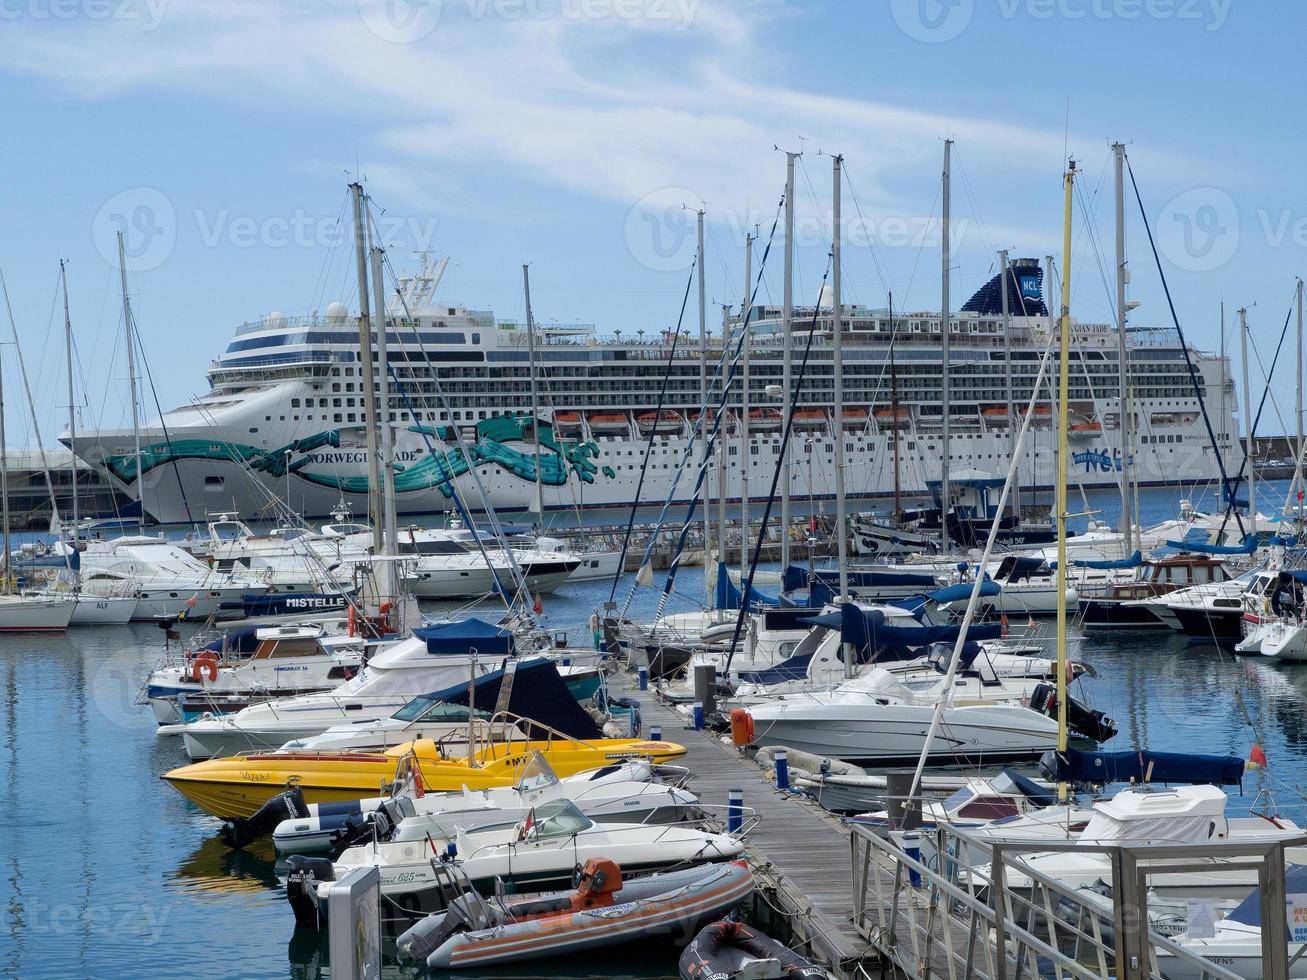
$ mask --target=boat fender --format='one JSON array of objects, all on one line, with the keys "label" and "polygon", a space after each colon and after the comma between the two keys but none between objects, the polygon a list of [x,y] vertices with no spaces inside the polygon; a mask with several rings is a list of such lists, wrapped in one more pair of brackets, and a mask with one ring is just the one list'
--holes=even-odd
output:
[{"label": "boat fender", "polygon": [[318,930],[326,927],[326,910],[319,907],[317,898],[316,887],[319,882],[334,881],[334,867],[330,859],[293,854],[287,861],[288,874],[286,888],[287,899],[293,910],[297,927]]},{"label": "boat fender", "polygon": [[220,838],[229,848],[240,849],[272,832],[283,820],[304,818],[310,815],[302,791],[298,786],[294,786],[284,792],[271,798],[249,818],[235,818],[224,823],[219,833]]},{"label": "boat fender", "polygon": [[752,743],[755,737],[754,721],[752,716],[745,708],[733,708],[730,713],[730,720],[732,743],[738,747],[743,747]]},{"label": "boat fender", "polygon": [[355,606],[351,604],[348,609],[347,620],[347,630],[349,638],[355,637],[357,633],[357,611]]},{"label": "boat fender", "polygon": [[218,674],[218,662],[216,654],[210,651],[203,651],[195,656],[191,666],[191,676],[194,681],[201,682],[203,674],[207,672],[209,682],[216,681]]}]

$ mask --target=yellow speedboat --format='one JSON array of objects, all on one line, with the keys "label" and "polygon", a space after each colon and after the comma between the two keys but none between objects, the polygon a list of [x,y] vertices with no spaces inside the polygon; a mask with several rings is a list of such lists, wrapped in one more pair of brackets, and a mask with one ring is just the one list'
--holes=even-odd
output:
[{"label": "yellow speedboat", "polygon": [[385,794],[403,757],[411,756],[426,791],[474,790],[514,784],[519,768],[538,750],[558,776],[567,776],[629,758],[647,758],[659,764],[685,755],[685,747],[674,743],[633,739],[597,739],[584,741],[558,736],[547,740],[492,742],[468,755],[446,756],[436,742],[423,738],[399,745],[382,754],[284,752],[242,755],[208,760],[174,769],[161,777],[188,799],[219,818],[248,817],[293,782],[300,788],[307,803],[342,801]]}]

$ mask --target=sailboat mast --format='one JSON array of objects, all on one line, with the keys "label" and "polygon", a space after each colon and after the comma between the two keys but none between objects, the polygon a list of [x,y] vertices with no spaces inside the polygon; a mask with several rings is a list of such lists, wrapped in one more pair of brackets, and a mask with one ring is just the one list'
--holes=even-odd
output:
[{"label": "sailboat mast", "polygon": [[1250,380],[1247,337],[1246,308],[1241,307],[1237,312],[1240,326],[1243,392],[1243,402],[1242,413],[1244,417],[1245,437],[1245,448],[1248,476],[1248,502],[1250,532],[1255,538],[1257,534],[1256,478],[1254,454],[1253,414],[1251,408]]},{"label": "sailboat mast", "polygon": [[[845,465],[843,419],[844,390],[843,381],[841,274],[842,225],[841,218],[842,157],[836,154],[833,158],[832,255],[832,332],[833,408],[832,419],[834,442],[835,491],[836,499],[835,528],[839,574],[839,594],[841,603],[849,597],[845,486]],[[845,657],[845,676],[852,676],[853,666],[852,657]]]},{"label": "sailboat mast", "polygon": [[[1060,323],[1058,434],[1058,451],[1055,458],[1056,480],[1057,562],[1055,596],[1057,607],[1057,640],[1056,644],[1058,751],[1065,754],[1068,746],[1067,707],[1067,638],[1068,618],[1065,597],[1067,585],[1067,487],[1069,419],[1070,347],[1071,336],[1069,307],[1071,292],[1072,205],[1075,164],[1073,159],[1068,165],[1064,178],[1064,217]],[[1059,781],[1059,799],[1066,801],[1068,793],[1067,783]]]},{"label": "sailboat mast", "polygon": [[1304,352],[1303,319],[1303,280],[1299,277],[1296,288],[1296,330],[1297,352],[1296,362],[1297,370],[1296,393],[1296,432],[1297,440],[1294,483],[1297,493],[1297,510],[1299,533],[1302,533],[1304,507],[1303,468],[1304,436],[1303,409],[1303,356]]},{"label": "sailboat mast", "polygon": [[535,472],[535,512],[538,532],[543,533],[544,527],[543,485],[542,481],[539,430],[540,407],[538,397],[538,370],[535,339],[535,330],[530,298],[529,275],[529,264],[522,264],[528,339],[530,391],[531,396],[532,428],[535,450],[534,468]]},{"label": "sailboat mast", "polygon": [[[704,237],[704,211],[701,207],[696,214],[697,248],[696,255],[698,302],[700,390],[700,417],[698,421],[699,456],[701,463],[706,462],[708,439],[708,388],[706,311],[705,302]],[[706,473],[703,485],[703,501],[704,583],[708,607],[712,606],[714,584],[712,579],[713,539],[711,500],[711,475]],[[719,478],[718,495],[725,493]],[[724,542],[725,531],[724,524],[720,530]],[[725,348],[725,335],[723,335],[723,351]]]},{"label": "sailboat mast", "polygon": [[77,540],[77,527],[79,517],[77,471],[75,398],[73,364],[73,341],[66,276],[65,262],[61,258],[60,263],[61,283],[65,325],[66,359],[66,372],[67,376],[69,444],[73,450],[70,461],[71,495],[71,518],[73,530],[73,542]]},{"label": "sailboat mast", "polygon": [[[380,439],[382,505],[380,509],[383,517],[383,555],[392,556],[398,553],[397,519],[394,480],[394,448],[388,364],[388,345],[383,270],[384,249],[377,245],[371,249],[371,265],[373,296],[373,327],[378,357],[378,400],[380,404],[378,428]],[[385,594],[390,597],[398,596],[400,590],[393,572],[393,563],[386,563],[385,579],[386,585]]]},{"label": "sailboat mast", "polygon": [[942,223],[941,227],[942,263],[941,338],[942,379],[941,394],[941,535],[942,553],[947,554],[951,548],[948,522],[951,495],[950,474],[950,422],[951,406],[950,323],[950,276],[951,254],[950,234],[951,150],[954,141],[945,139],[944,144],[944,160],[942,174]]},{"label": "sailboat mast", "polygon": [[135,360],[135,343],[126,272],[124,234],[120,231],[117,236],[122,308],[126,346],[126,355],[129,374],[129,388],[133,429],[138,531],[143,531],[144,525],[143,494],[143,483],[139,409]]},{"label": "sailboat mast", "polygon": [[896,521],[901,519],[902,510],[901,505],[900,460],[900,447],[902,435],[902,429],[898,427],[899,404],[896,367],[894,351],[894,343],[891,339],[890,350],[891,410],[895,425],[893,463],[893,514]]},{"label": "sailboat mast", "polygon": [[[10,562],[11,550],[10,527],[10,514],[8,490],[8,472],[7,449],[4,402],[3,367],[0,363],[0,527],[0,539],[3,549],[3,557],[0,561],[0,567],[3,571],[3,586],[0,590],[7,594],[10,590]],[[121,233],[119,239],[121,247]]]},{"label": "sailboat mast", "polygon": [[377,433],[379,422],[375,395],[368,273],[364,193],[361,184],[356,182],[349,186],[353,196],[357,276],[360,308],[358,325],[363,391],[364,424],[369,465],[369,508],[373,531],[373,554],[384,554],[384,502],[381,498],[381,464]]},{"label": "sailboat mast", "polygon": [[[795,161],[800,154],[787,152],[787,169],[785,199],[785,220],[783,298],[783,361],[782,374],[783,404],[787,411],[797,407],[792,382],[794,225]],[[791,478],[788,439],[781,446],[781,478],[780,482],[781,502],[781,559],[782,569],[788,568],[790,551],[791,515]]]},{"label": "sailboat mast", "polygon": [[750,433],[750,341],[748,334],[753,234],[746,232],[744,270],[744,290],[740,318],[740,329],[745,332],[742,345],[741,384],[741,407],[739,427],[741,462],[741,571],[743,575],[747,569],[750,559],[751,518],[750,503],[750,471],[752,459]]},{"label": "sailboat mast", "polygon": [[[1012,349],[1009,286],[1011,279],[1010,273],[1009,254],[1007,250],[1000,250],[999,255],[1000,262],[1001,306],[1005,351],[1004,362],[1007,424],[1009,437],[1009,448],[1010,456],[1015,457],[1017,445],[1017,426],[1014,419],[1014,407],[1012,377]],[[1014,479],[1012,490],[1012,511],[1014,520],[1020,522],[1020,508],[1019,480]],[[1020,466],[1015,467],[1015,476],[1019,478]]]},{"label": "sailboat mast", "polygon": [[1117,336],[1119,371],[1119,435],[1121,443],[1121,462],[1120,481],[1122,501],[1121,529],[1123,534],[1125,556],[1134,552],[1134,519],[1131,502],[1131,438],[1132,408],[1129,395],[1130,372],[1126,328],[1126,289],[1127,279],[1124,198],[1124,145],[1118,142],[1113,144],[1115,179],[1115,227]]}]

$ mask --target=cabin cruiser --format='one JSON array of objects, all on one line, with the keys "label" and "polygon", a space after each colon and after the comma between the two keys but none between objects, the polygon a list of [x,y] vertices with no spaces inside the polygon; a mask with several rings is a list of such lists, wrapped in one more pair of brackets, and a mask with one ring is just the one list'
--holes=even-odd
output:
[{"label": "cabin cruiser", "polygon": [[1104,595],[1080,600],[1080,613],[1084,630],[1120,630],[1165,629],[1168,625],[1155,614],[1156,606],[1146,600],[1168,595],[1190,587],[1224,582],[1231,577],[1222,560],[1211,556],[1184,553],[1145,561],[1136,581],[1112,585]]},{"label": "cabin cruiser", "polygon": [[301,527],[276,527],[264,533],[255,533],[243,522],[229,515],[220,515],[209,523],[208,557],[218,572],[242,575],[266,582],[271,591],[312,593],[345,591],[353,588],[352,575],[354,563],[367,558],[367,551],[353,543],[356,539],[318,534]]},{"label": "cabin cruiser", "polygon": [[[140,535],[119,537],[103,541],[86,541],[80,555],[82,593],[88,597],[100,594],[120,595],[125,581],[131,581],[136,587],[137,604],[131,617],[136,620],[147,620],[185,615],[188,619],[203,619],[213,615],[226,603],[239,606],[243,597],[266,593],[268,586],[261,582],[214,571],[178,545],[163,538]],[[70,545],[61,543],[55,547],[68,549]]]},{"label": "cabin cruiser", "polygon": [[358,723],[386,718],[424,692],[446,688],[495,669],[513,654],[512,634],[474,619],[461,622],[436,624],[416,630],[412,636],[391,644],[374,655],[355,676],[326,692],[279,699],[249,706],[234,714],[205,718],[187,724],[182,732],[188,757],[196,760],[232,755],[245,751],[274,749],[289,741],[310,737],[340,723]]},{"label": "cabin cruiser", "polygon": [[1281,570],[1259,572],[1251,586],[1243,595],[1240,625],[1242,636],[1233,649],[1241,653],[1261,653],[1288,661],[1307,659],[1307,633],[1303,629],[1307,608],[1304,594],[1307,587],[1307,570]]},{"label": "cabin cruiser", "polygon": [[[1302,838],[1302,830],[1287,818],[1258,815],[1231,818],[1226,816],[1227,795],[1216,786],[1196,785],[1169,788],[1139,787],[1124,789],[1109,799],[1092,803],[1090,820],[1075,840],[1081,845],[1146,847],[1156,845],[1286,841]],[[1257,867],[1214,860],[1169,858],[1170,863],[1193,863],[1196,871],[1168,871],[1148,875],[1150,887],[1160,894],[1195,896],[1220,893],[1257,884]],[[1024,864],[1072,888],[1111,880],[1111,854],[1087,849],[1082,853],[1062,851],[1025,855]],[[1008,888],[1030,888],[1029,878],[1010,866],[1005,877]],[[1307,848],[1289,847],[1285,856],[1298,864],[1307,858]],[[978,868],[976,874],[988,878],[985,870]]]},{"label": "cabin cruiser", "polygon": [[183,710],[183,702],[207,706],[210,712],[234,711],[252,702],[331,690],[351,678],[360,669],[365,647],[364,639],[345,634],[329,635],[323,627],[314,625],[291,625],[275,627],[249,627],[226,634],[190,653],[180,662],[168,663],[152,671],[145,692],[157,720],[162,726],[190,720]]}]

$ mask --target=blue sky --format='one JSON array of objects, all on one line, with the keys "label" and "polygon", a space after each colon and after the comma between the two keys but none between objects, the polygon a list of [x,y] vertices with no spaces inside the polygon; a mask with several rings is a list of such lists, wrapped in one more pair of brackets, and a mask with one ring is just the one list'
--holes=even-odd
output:
[{"label": "blue sky", "polygon": [[[996,248],[1038,257],[1059,249],[1064,150],[1084,166],[1077,216],[1073,312],[1085,320],[1108,319],[1112,232],[1109,143],[1127,141],[1183,326],[1203,348],[1217,346],[1219,303],[1249,306],[1255,339],[1268,361],[1307,243],[1294,73],[1304,18],[1300,4],[1213,0],[457,0],[2,0],[0,24],[6,139],[0,146],[0,255],[48,444],[64,409],[56,261],[67,258],[86,424],[118,425],[127,417],[112,234],[116,214],[129,219],[131,291],[160,401],[167,407],[203,390],[205,369],[240,322],[274,311],[302,314],[355,294],[338,228],[350,175],[360,171],[385,216],[392,263],[411,269],[417,247],[452,256],[441,295],[512,318],[522,315],[520,264],[530,261],[536,318],[654,332],[675,322],[690,245],[682,204],[708,211],[708,303],[739,302],[744,228],[769,223],[784,182],[784,148],[804,150],[795,198],[800,220],[797,301],[814,299],[829,245],[830,152],[846,155],[845,218],[868,232],[845,248],[846,299],[930,310],[939,307],[938,192],[942,139],[955,138],[953,305],[992,275]],[[1129,234],[1136,324],[1168,322],[1155,267],[1133,202]],[[4,347],[11,445],[33,444],[9,346]],[[1285,424],[1292,428],[1292,370],[1272,385]],[[780,300],[779,254],[769,270],[767,299]]]}]

